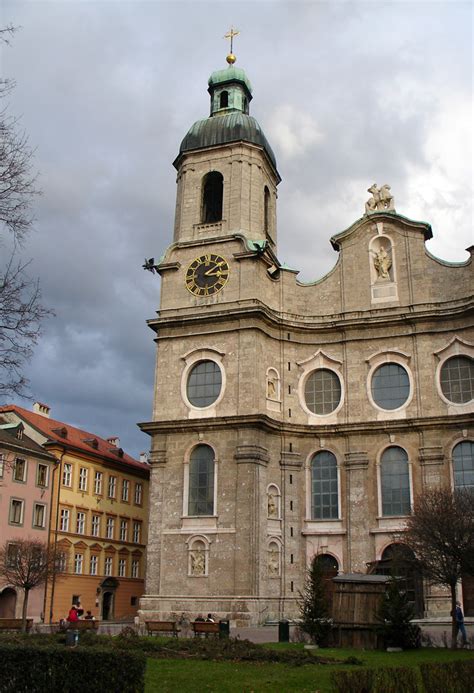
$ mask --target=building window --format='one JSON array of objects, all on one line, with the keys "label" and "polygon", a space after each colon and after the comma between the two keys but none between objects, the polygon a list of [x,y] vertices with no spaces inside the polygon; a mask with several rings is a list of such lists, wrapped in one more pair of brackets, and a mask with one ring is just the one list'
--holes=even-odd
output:
[{"label": "building window", "polygon": [[341,398],[341,385],[338,377],[334,371],[327,369],[319,369],[310,374],[305,384],[305,397],[306,405],[310,411],[318,415],[326,415],[332,413],[339,405]]},{"label": "building window", "polygon": [[65,509],[63,508],[60,512],[60,531],[65,532],[69,532],[70,511],[69,509]]},{"label": "building window", "polygon": [[121,520],[120,525],[120,541],[127,541],[128,539],[128,521],[126,520]]},{"label": "building window", "polygon": [[84,534],[85,530],[85,512],[79,511],[78,510],[76,517],[76,533],[79,534]]},{"label": "building window", "polygon": [[19,562],[19,548],[17,544],[9,543],[7,548],[6,565],[10,568],[15,568]]},{"label": "building window", "polygon": [[454,484],[455,489],[462,488],[467,488],[474,489],[474,443],[471,441],[463,441],[454,447],[452,455],[453,462]]},{"label": "building window", "polygon": [[126,575],[126,559],[120,558],[118,564],[118,576],[121,577],[125,577]]},{"label": "building window", "polygon": [[216,171],[212,171],[205,176],[203,180],[202,205],[202,222],[207,224],[217,222],[222,220],[223,200],[223,178],[222,174]]},{"label": "building window", "polygon": [[469,402],[473,399],[474,383],[474,359],[464,356],[456,356],[446,360],[441,368],[440,381],[442,391],[447,400],[456,404],[464,404]]},{"label": "building window", "polygon": [[115,522],[114,518],[110,517],[108,517],[106,523],[106,538],[109,539],[113,539],[114,537],[114,528]]},{"label": "building window", "polygon": [[83,554],[75,554],[74,563],[74,570],[75,574],[82,574],[83,572]]},{"label": "building window", "polygon": [[220,94],[220,108],[227,108],[228,106],[228,92],[224,90]]},{"label": "building window", "polygon": [[67,569],[67,554],[65,551],[61,551],[57,554],[56,563],[56,567],[58,572],[66,573]]},{"label": "building window", "polygon": [[37,477],[36,482],[37,486],[45,488],[48,484],[48,470],[49,470],[48,466],[40,463],[38,463],[37,468]]},{"label": "building window", "polygon": [[338,519],[339,515],[338,498],[338,477],[337,460],[333,453],[326,451],[321,451],[313,456],[311,463],[311,482],[312,500],[311,515],[312,519],[317,520]]},{"label": "building window", "polygon": [[189,466],[188,512],[189,516],[209,515],[213,515],[214,511],[214,453],[211,447],[207,445],[199,445],[192,451]]},{"label": "building window", "polygon": [[3,478],[4,474],[5,459],[3,454],[0,453],[0,478]]},{"label": "building window", "polygon": [[270,204],[270,194],[269,190],[266,185],[264,188],[264,231],[267,236],[269,235]]},{"label": "building window", "polygon": [[375,403],[384,410],[395,410],[402,406],[408,399],[410,392],[410,385],[408,373],[402,366],[397,363],[388,363],[382,365],[376,369],[372,377],[371,387],[372,397]]},{"label": "building window", "polygon": [[108,487],[108,497],[110,498],[114,498],[116,497],[117,477],[111,475],[109,476]]},{"label": "building window", "polygon": [[134,521],[133,526],[133,542],[136,543],[140,543],[141,539],[141,522],[137,521]]},{"label": "building window", "polygon": [[10,504],[10,511],[9,518],[10,524],[18,525],[22,525],[23,523],[24,501],[17,499],[11,499]]},{"label": "building window", "polygon": [[72,481],[72,464],[70,463],[64,463],[63,470],[62,480],[62,484],[67,487],[71,487]]},{"label": "building window", "polygon": [[97,575],[98,571],[98,556],[96,555],[91,555],[90,560],[90,575],[94,575],[93,576]]},{"label": "building window", "polygon": [[134,578],[139,578],[139,560],[137,559],[132,559],[131,568],[131,577]]},{"label": "building window", "polygon": [[98,515],[92,515],[91,534],[95,537],[99,537],[100,535],[100,516]]},{"label": "building window", "polygon": [[209,360],[204,360],[199,362],[191,368],[188,377],[186,394],[189,401],[193,406],[203,408],[212,405],[218,398],[221,391],[222,381],[222,376],[220,368],[216,362]]},{"label": "building window", "polygon": [[98,495],[102,495],[102,493],[103,473],[101,472],[96,471],[95,473],[94,482],[94,494]]},{"label": "building window", "polygon": [[85,492],[87,491],[88,471],[88,469],[86,468],[81,467],[79,471],[79,490]]},{"label": "building window", "polygon": [[381,482],[382,516],[399,516],[408,515],[411,510],[410,483],[409,473],[408,456],[405,450],[396,446],[387,448],[383,453],[381,460]]},{"label": "building window", "polygon": [[33,510],[33,527],[38,528],[44,528],[46,523],[46,506],[42,504],[36,503],[35,502]]},{"label": "building window", "polygon": [[18,482],[26,482],[26,461],[18,457],[15,461],[13,473],[13,479]]},{"label": "building window", "polygon": [[135,504],[140,506],[142,503],[142,484],[140,483],[136,483],[135,486],[134,502]]},{"label": "building window", "polygon": [[129,500],[129,494],[130,484],[129,480],[125,479],[123,479],[122,484],[122,501],[124,502],[128,502]]},{"label": "building window", "polygon": [[105,576],[112,576],[113,566],[113,558],[111,557],[106,557],[105,560],[104,568]]}]

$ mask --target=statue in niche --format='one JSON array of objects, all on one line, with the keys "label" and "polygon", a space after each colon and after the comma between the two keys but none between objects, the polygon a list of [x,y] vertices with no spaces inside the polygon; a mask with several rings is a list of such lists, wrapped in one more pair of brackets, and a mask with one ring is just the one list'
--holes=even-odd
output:
[{"label": "statue in niche", "polygon": [[394,198],[390,191],[391,187],[387,184],[383,185],[379,189],[375,183],[367,189],[373,196],[365,203],[365,213],[368,214],[381,211],[395,211],[394,204]]},{"label": "statue in niche", "polygon": [[275,375],[271,374],[269,374],[267,380],[267,398],[272,399],[276,399],[277,397],[277,379]]},{"label": "statue in niche", "polygon": [[196,576],[205,575],[205,554],[204,550],[200,549],[191,552],[191,574]]},{"label": "statue in niche", "polygon": [[275,498],[275,496],[272,492],[268,492],[268,499],[267,503],[268,511],[267,509],[268,517],[271,518],[277,518],[278,514],[277,513],[277,506]]},{"label": "statue in niche", "polygon": [[374,266],[378,274],[378,278],[386,280],[391,278],[390,277],[389,271],[392,265],[392,261],[390,256],[387,252],[384,246],[381,246],[379,250],[375,253],[374,262]]},{"label": "statue in niche", "polygon": [[272,545],[268,553],[268,573],[270,576],[277,577],[279,574],[279,551]]}]

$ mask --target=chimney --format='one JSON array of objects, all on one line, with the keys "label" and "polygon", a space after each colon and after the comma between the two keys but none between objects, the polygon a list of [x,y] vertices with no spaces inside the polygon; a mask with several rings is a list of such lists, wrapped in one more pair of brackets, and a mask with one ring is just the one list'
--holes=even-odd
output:
[{"label": "chimney", "polygon": [[51,410],[49,406],[40,402],[35,402],[33,405],[33,412],[41,415],[47,418],[51,417],[50,416],[50,412]]},{"label": "chimney", "polygon": [[107,442],[111,445],[117,448],[121,447],[120,446],[120,438],[116,436],[112,437],[107,438]]},{"label": "chimney", "polygon": [[148,464],[148,453],[146,452],[141,452],[139,457],[139,461],[144,464]]}]

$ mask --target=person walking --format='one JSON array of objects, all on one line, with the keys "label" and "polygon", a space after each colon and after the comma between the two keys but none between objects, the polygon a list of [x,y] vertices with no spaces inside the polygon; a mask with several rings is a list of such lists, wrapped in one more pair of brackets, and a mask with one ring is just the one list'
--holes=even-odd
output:
[{"label": "person walking", "polygon": [[462,638],[462,645],[463,647],[467,645],[467,636],[465,627],[464,622],[464,615],[461,606],[461,604],[458,600],[456,603],[455,615],[456,621],[456,636],[460,631]]}]

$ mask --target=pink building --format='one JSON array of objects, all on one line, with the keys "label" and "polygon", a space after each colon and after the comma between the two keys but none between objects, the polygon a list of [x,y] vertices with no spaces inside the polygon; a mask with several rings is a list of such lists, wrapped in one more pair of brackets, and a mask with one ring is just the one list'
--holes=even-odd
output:
[{"label": "pink building", "polygon": [[[20,423],[9,423],[0,417],[0,546],[7,544],[13,555],[15,550],[15,541],[19,539],[36,539],[47,543],[49,531],[49,517],[51,505],[52,474],[55,467],[55,458],[24,433],[24,426]],[[21,591],[6,582],[0,574],[0,618],[21,617],[23,595]],[[44,601],[44,585],[30,591],[27,616],[37,621],[41,620]]]}]

